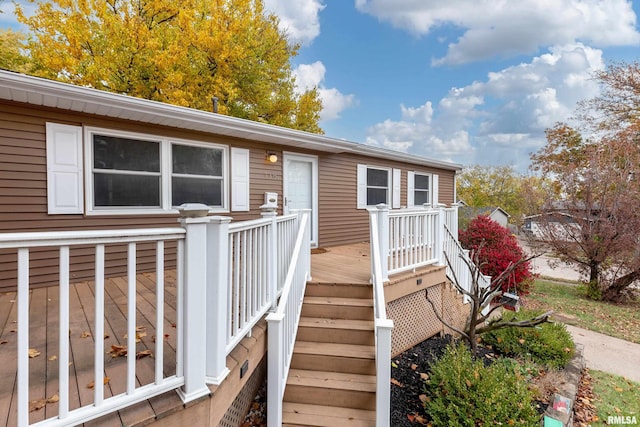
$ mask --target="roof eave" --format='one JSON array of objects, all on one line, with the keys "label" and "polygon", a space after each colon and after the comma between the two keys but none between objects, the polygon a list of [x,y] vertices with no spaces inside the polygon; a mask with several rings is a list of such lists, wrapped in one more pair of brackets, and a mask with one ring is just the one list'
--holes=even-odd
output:
[{"label": "roof eave", "polygon": [[422,157],[415,155],[328,137],[316,134],[247,120],[199,110],[93,89],[2,70],[0,70],[0,99],[35,105],[140,122],[223,135],[257,141],[332,153],[340,153],[347,152],[454,171],[462,170],[461,164]]}]

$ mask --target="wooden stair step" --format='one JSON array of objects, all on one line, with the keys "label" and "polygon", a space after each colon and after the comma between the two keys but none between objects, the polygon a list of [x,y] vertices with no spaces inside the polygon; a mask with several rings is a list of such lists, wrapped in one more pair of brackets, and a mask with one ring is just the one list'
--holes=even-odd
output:
[{"label": "wooden stair step", "polygon": [[369,320],[373,319],[373,298],[352,298],[332,297],[324,296],[320,297],[310,296],[305,296],[301,315],[304,317],[329,318],[352,319]]},{"label": "wooden stair step", "polygon": [[354,374],[338,372],[310,370],[291,369],[288,376],[287,385],[297,385],[314,388],[318,388],[342,390],[348,390],[375,393],[376,389],[376,377],[372,375]]},{"label": "wooden stair step", "polygon": [[343,297],[321,296],[305,296],[304,303],[322,305],[334,305],[356,307],[373,307],[373,298],[347,298]]},{"label": "wooden stair step", "polygon": [[301,341],[309,341],[333,343],[357,344],[366,345],[375,345],[375,339],[374,323],[372,320],[350,319],[316,318],[318,317],[301,317],[299,324],[297,339]]},{"label": "wooden stair step", "polygon": [[305,369],[371,375],[375,375],[376,371],[375,360],[375,346],[371,345],[362,345],[338,343],[325,343],[301,341],[296,341],[291,364],[291,369]]},{"label": "wooden stair step", "polygon": [[320,343],[316,342],[296,341],[294,349],[294,353],[305,354],[313,354],[330,356],[349,357],[354,358],[371,359],[375,359],[375,347],[372,345],[360,345],[336,343]]},{"label": "wooden stair step", "polygon": [[369,410],[363,410],[348,408],[296,403],[288,402],[284,402],[283,407],[283,426],[289,427],[298,426],[333,427],[339,426],[362,427],[375,427],[376,415],[375,411]]},{"label": "wooden stair step", "polygon": [[326,296],[352,298],[372,298],[373,289],[371,284],[334,283],[316,282],[311,282],[307,283],[305,295],[310,296]]},{"label": "wooden stair step", "polygon": [[292,369],[289,374],[284,396],[284,401],[289,402],[372,410],[376,408],[376,377],[372,375],[363,375],[325,371],[305,370]]}]

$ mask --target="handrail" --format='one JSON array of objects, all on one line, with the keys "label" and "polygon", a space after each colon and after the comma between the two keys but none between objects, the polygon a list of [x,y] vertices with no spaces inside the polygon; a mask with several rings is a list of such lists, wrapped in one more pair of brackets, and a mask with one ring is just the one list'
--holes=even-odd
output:
[{"label": "handrail", "polygon": [[154,241],[178,239],[182,239],[186,233],[184,228],[176,227],[174,228],[156,228],[134,229],[106,230],[86,230],[74,231],[7,233],[0,233],[0,249],[27,248],[55,246],[66,246],[92,244],[103,244],[126,243],[145,241]]},{"label": "handrail", "polygon": [[380,233],[377,213],[370,210],[370,242],[372,265],[372,278],[374,306],[375,343],[376,365],[376,427],[389,427],[390,419],[390,412],[391,346],[391,332],[394,325],[393,320],[387,318],[382,269],[382,256],[380,249],[379,235]]},{"label": "handrail", "polygon": [[268,324],[268,386],[267,417],[268,427],[282,426],[282,401],[293,352],[302,306],[307,281],[310,275],[310,237],[309,210],[301,210],[300,214],[299,227],[291,259],[278,305],[275,311],[267,316],[266,320]]}]

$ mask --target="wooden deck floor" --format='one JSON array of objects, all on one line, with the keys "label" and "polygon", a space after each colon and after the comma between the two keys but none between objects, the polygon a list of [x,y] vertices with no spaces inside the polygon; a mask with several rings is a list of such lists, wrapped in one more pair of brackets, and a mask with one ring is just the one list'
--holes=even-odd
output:
[{"label": "wooden deck floor", "polygon": [[[34,405],[51,400],[41,408],[30,412],[30,424],[58,415],[58,406],[52,397],[58,394],[58,303],[59,287],[33,289],[30,293],[30,347],[39,352],[37,356],[30,359],[29,399]],[[70,409],[93,403],[93,390],[89,387],[94,378],[93,333],[95,296],[93,282],[80,282],[70,287]],[[0,426],[16,426],[17,366],[16,354],[17,340],[17,308],[15,292],[0,293]],[[370,273],[369,243],[315,250],[311,258],[313,282],[333,283],[369,283]],[[105,353],[110,351],[112,345],[126,345],[127,282],[125,277],[105,279]],[[142,420],[151,420],[183,405],[176,393],[167,393],[84,424],[88,426],[116,426],[137,424]],[[155,273],[142,273],[137,275],[137,313],[136,322],[142,336],[136,348],[137,352],[148,350],[155,353]],[[176,304],[175,270],[167,270],[165,274],[164,369],[165,377],[175,374]],[[112,357],[107,353],[105,357],[105,375],[109,380],[105,387],[105,398],[126,391],[126,357]],[[136,372],[138,385],[150,384],[154,379],[154,357],[146,357],[136,361]]]},{"label": "wooden deck floor", "polygon": [[312,269],[312,281],[316,282],[342,284],[366,284],[370,283],[371,273],[371,264],[369,242],[364,242],[356,244],[326,248],[312,251],[311,261]]},{"label": "wooden deck floor", "polygon": [[[33,289],[30,293],[30,327],[29,347],[37,351],[38,355],[30,359],[29,397],[32,407],[39,406],[36,402],[45,407],[30,412],[30,422],[34,423],[59,413],[55,397],[58,393],[58,301],[59,287]],[[94,355],[94,338],[92,332],[94,321],[94,295],[92,282],[82,282],[70,286],[70,361],[69,365],[70,399],[70,409],[93,403]],[[16,377],[17,315],[16,292],[0,294],[0,425],[16,426]],[[105,279],[105,331],[104,342],[105,352],[111,351],[111,345],[126,345],[127,282],[125,278]],[[155,273],[142,273],[137,276],[137,309],[136,322],[140,338],[136,351],[150,350],[155,353]],[[182,403],[177,395],[172,393],[142,402],[118,413],[114,413],[85,425],[128,425],[134,420],[154,418],[156,414]],[[175,336],[176,300],[175,271],[165,271],[164,371],[166,377],[175,374]],[[126,357],[113,357],[107,352],[104,361],[105,376],[109,379],[104,388],[105,398],[126,391]],[[144,357],[136,361],[136,373],[138,386],[154,382],[154,357]]]}]

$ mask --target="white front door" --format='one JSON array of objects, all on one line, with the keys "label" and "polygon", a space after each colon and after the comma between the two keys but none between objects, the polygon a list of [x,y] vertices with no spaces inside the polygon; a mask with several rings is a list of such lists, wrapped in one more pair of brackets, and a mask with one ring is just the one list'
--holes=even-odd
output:
[{"label": "white front door", "polygon": [[317,245],[318,239],[318,231],[317,227],[318,221],[318,182],[317,157],[305,155],[289,153],[284,153],[283,160],[283,181],[284,213],[287,214],[292,210],[303,209],[311,209],[311,245]]}]

